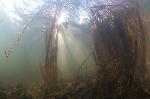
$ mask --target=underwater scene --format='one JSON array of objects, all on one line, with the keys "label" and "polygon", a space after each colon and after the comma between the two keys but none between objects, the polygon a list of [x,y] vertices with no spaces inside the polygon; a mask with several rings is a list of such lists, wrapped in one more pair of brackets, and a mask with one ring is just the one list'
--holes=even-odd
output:
[{"label": "underwater scene", "polygon": [[150,99],[150,0],[0,0],[0,99]]}]

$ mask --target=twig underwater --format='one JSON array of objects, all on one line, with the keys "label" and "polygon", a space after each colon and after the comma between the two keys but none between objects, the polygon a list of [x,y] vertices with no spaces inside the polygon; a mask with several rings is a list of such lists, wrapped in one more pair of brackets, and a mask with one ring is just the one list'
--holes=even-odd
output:
[{"label": "twig underwater", "polygon": [[25,31],[29,26],[32,22],[33,20],[33,18],[29,19],[29,20],[25,25],[21,31],[17,33],[17,36],[13,42],[10,48],[7,48],[3,51],[5,51],[5,55],[7,59],[8,58],[13,50],[14,50],[17,45],[17,43],[19,43],[21,41],[22,37],[25,32]]}]

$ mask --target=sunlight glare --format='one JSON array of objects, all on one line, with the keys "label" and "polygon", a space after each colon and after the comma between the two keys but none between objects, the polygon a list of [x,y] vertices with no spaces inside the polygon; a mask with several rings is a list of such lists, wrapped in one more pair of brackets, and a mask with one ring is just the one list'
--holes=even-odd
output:
[{"label": "sunlight glare", "polygon": [[[10,19],[12,23],[13,22],[16,21],[20,21],[23,19],[19,16],[21,15],[19,15],[20,13],[25,14],[30,14],[36,11],[36,10],[40,10],[38,9],[37,8],[43,4],[43,1],[41,0],[0,0],[0,9],[3,9],[6,13]],[[17,13],[19,12],[19,14]]]},{"label": "sunlight glare", "polygon": [[16,10],[13,3],[15,1],[11,0],[12,1],[8,0],[1,0],[0,3],[1,3],[1,7],[6,13],[9,17],[12,23],[13,22],[15,21],[13,20],[19,20],[20,21],[21,20],[20,16],[15,13]]},{"label": "sunlight glare", "polygon": [[68,16],[68,15],[67,11],[63,11],[62,13],[61,11],[61,14],[58,19],[58,23],[57,21],[58,24],[63,24],[61,23],[67,22]]}]

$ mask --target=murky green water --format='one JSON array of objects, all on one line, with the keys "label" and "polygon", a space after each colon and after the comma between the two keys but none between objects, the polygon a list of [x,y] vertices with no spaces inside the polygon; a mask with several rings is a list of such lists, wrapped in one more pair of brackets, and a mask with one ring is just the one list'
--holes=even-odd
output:
[{"label": "murky green water", "polygon": [[[60,85],[62,84],[62,86],[56,90],[56,96],[60,94],[61,98],[53,98],[56,99],[77,99],[75,98],[64,98],[65,96],[70,97],[80,96],[80,90],[85,99],[91,99],[90,95],[94,97],[99,97],[99,91],[94,87],[98,85],[101,78],[105,81],[104,77],[100,77],[96,79],[95,75],[98,71],[96,63],[96,48],[94,48],[94,42],[92,36],[92,30],[96,31],[96,26],[92,25],[91,17],[89,13],[91,11],[88,7],[96,6],[97,4],[101,5],[101,9],[105,8],[105,4],[109,5],[114,4],[111,2],[115,2],[115,4],[119,4],[124,0],[57,0],[0,0],[0,99],[3,97],[8,97],[2,99],[52,99],[50,98],[42,98],[45,97],[50,97],[51,91],[48,94],[51,73],[50,75],[48,71],[46,78],[42,75],[42,69],[48,70],[48,68],[50,72],[54,72],[48,67],[46,67],[46,55],[51,58],[52,62],[47,61],[50,65],[56,65],[57,69],[55,73],[57,75],[56,79]],[[149,45],[150,39],[150,0],[137,0],[140,6],[140,10],[141,18],[144,22],[145,30],[148,34],[147,36],[146,51],[146,73],[143,77],[148,78],[144,81],[149,81],[150,75],[150,49]],[[53,33],[54,31],[54,36],[56,39],[58,34],[58,48],[55,47],[57,46],[54,40],[50,47],[47,42],[51,36],[47,36],[48,33]],[[100,23],[106,20],[104,19],[111,18],[101,12],[99,12],[101,16],[97,19]],[[150,84],[144,82],[145,86],[139,84],[140,88],[144,89],[145,92],[143,96],[147,95],[145,90],[150,87],[144,87]],[[51,56],[50,52],[54,53],[56,48],[57,50],[57,59]],[[107,67],[105,72],[109,72],[113,74],[113,70],[107,70]],[[52,48],[48,53],[46,47]],[[119,76],[107,75],[110,77],[117,77]],[[79,81],[80,82],[79,86],[75,81]],[[137,69],[138,72],[143,71],[141,70]],[[112,87],[109,83],[106,85]],[[120,82],[116,83],[121,86]],[[27,84],[26,88],[23,84]],[[106,82],[102,82],[102,87],[103,89],[103,83]],[[106,47],[104,43],[102,46]],[[70,83],[63,83],[65,81]],[[131,89],[131,93],[133,88],[128,88]],[[73,80],[75,83],[73,86]],[[79,87],[73,87],[77,85]],[[107,93],[106,96],[111,93]],[[51,27],[54,26],[53,30]],[[119,88],[116,92],[118,93]],[[95,99],[100,99],[98,98],[92,98]],[[110,11],[107,9],[108,13]],[[56,75],[51,75],[54,77]],[[68,95],[69,91],[71,93]],[[114,7],[117,12],[116,8]]]},{"label": "murky green water", "polygon": [[[28,81],[32,81],[40,79],[41,75],[40,71],[40,67],[44,62],[44,58],[45,52],[44,54],[45,46],[45,40],[44,27],[45,27],[47,23],[51,25],[51,19],[49,20],[47,19],[47,15],[37,14],[37,13],[41,6],[43,1],[38,0],[36,1],[33,0],[30,4],[28,0],[24,1],[19,1],[15,0],[13,1],[5,0],[1,0],[0,9],[0,64],[0,81],[7,81],[5,82],[14,81],[23,81],[21,80]],[[76,73],[80,65],[84,60],[91,52],[93,47],[92,45],[92,41],[88,27],[88,25],[71,22],[68,27],[66,31],[61,27],[60,26],[61,30],[59,34],[59,38],[58,61],[58,68],[60,75],[63,78],[67,78],[71,79],[76,76]],[[89,70],[92,71],[92,67],[89,65],[93,65],[94,63],[93,59],[91,58],[89,62],[88,61]],[[29,23],[29,24],[22,34],[21,33],[23,29],[31,18],[33,18],[33,21]],[[80,21],[82,22],[85,16],[84,11],[81,17]],[[19,32],[21,36],[20,40],[18,40],[19,34]],[[49,13],[43,10],[43,13],[45,14]],[[45,10],[49,10],[51,9],[45,8]],[[9,56],[5,55],[9,53],[10,54]],[[50,28],[50,26],[46,28]]]},{"label": "murky green water", "polygon": [[[41,75],[40,66],[44,65],[45,45],[45,36],[44,29],[45,27],[50,28],[51,18],[47,19],[50,15],[51,9],[47,8],[49,7],[48,3],[52,1],[45,0],[0,0],[0,82],[23,81],[35,81],[41,79]],[[66,30],[60,24],[58,55],[58,73],[61,78],[66,79],[73,79],[77,74],[79,68],[82,63],[91,52],[93,48],[92,38],[91,38],[88,21],[88,18],[86,10],[80,7],[80,0],[73,1],[70,3],[74,3],[73,8],[75,6],[80,13],[75,12],[73,16],[79,16],[72,19],[69,23]],[[144,21],[148,31],[150,31],[149,29],[150,19],[149,21],[150,9],[149,5],[150,3],[148,0],[139,0],[142,5],[144,13],[147,17]],[[95,71],[95,63],[92,55],[90,57],[87,64],[88,72],[91,73]],[[67,20],[64,17],[66,13],[64,8],[64,12],[61,16],[60,21],[63,22]],[[26,28],[23,33],[21,35],[21,32],[25,26]],[[26,24],[33,18],[27,27]],[[18,41],[17,35],[19,38],[19,32],[21,36]],[[43,6],[46,2],[48,6]],[[97,2],[97,0],[93,0],[93,2]],[[9,52],[9,56],[5,55]],[[55,5],[55,0],[51,0],[53,1]],[[150,69],[148,65],[148,71]],[[81,71],[85,72],[84,69]]]}]

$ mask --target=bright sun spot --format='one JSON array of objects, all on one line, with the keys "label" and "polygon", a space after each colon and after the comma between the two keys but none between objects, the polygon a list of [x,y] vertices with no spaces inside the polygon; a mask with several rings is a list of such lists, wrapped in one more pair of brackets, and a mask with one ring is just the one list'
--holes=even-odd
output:
[{"label": "bright sun spot", "polygon": [[[45,4],[44,0],[0,0],[0,10],[3,9],[1,10],[5,11],[11,22],[20,21],[22,21],[23,20],[21,16],[22,15],[30,15],[35,13],[39,11],[41,6]],[[87,12],[85,8],[84,10],[81,6],[81,8],[79,8],[78,16],[76,17],[77,19],[76,23],[81,24],[88,22],[89,20],[88,12]],[[66,8],[62,9],[61,10],[60,16],[59,14],[57,21],[57,24],[61,24],[65,22],[68,22],[70,13]],[[53,10],[53,8],[49,8],[51,9],[45,9],[46,12],[47,10],[48,15],[50,11],[48,10]],[[55,1],[57,0],[53,0],[51,1]],[[75,20],[74,18],[73,20]]]},{"label": "bright sun spot", "polygon": [[[89,21],[90,18],[89,17],[88,12],[82,9],[80,9],[79,14],[79,21],[78,19],[77,23],[82,24]],[[62,11],[59,17],[58,16],[57,24],[61,24],[68,21],[69,17],[69,12],[65,11]]]},{"label": "bright sun spot", "polygon": [[62,11],[60,16],[59,17],[57,23],[59,24],[63,24],[61,23],[67,22],[68,18],[68,14],[67,11]]}]

